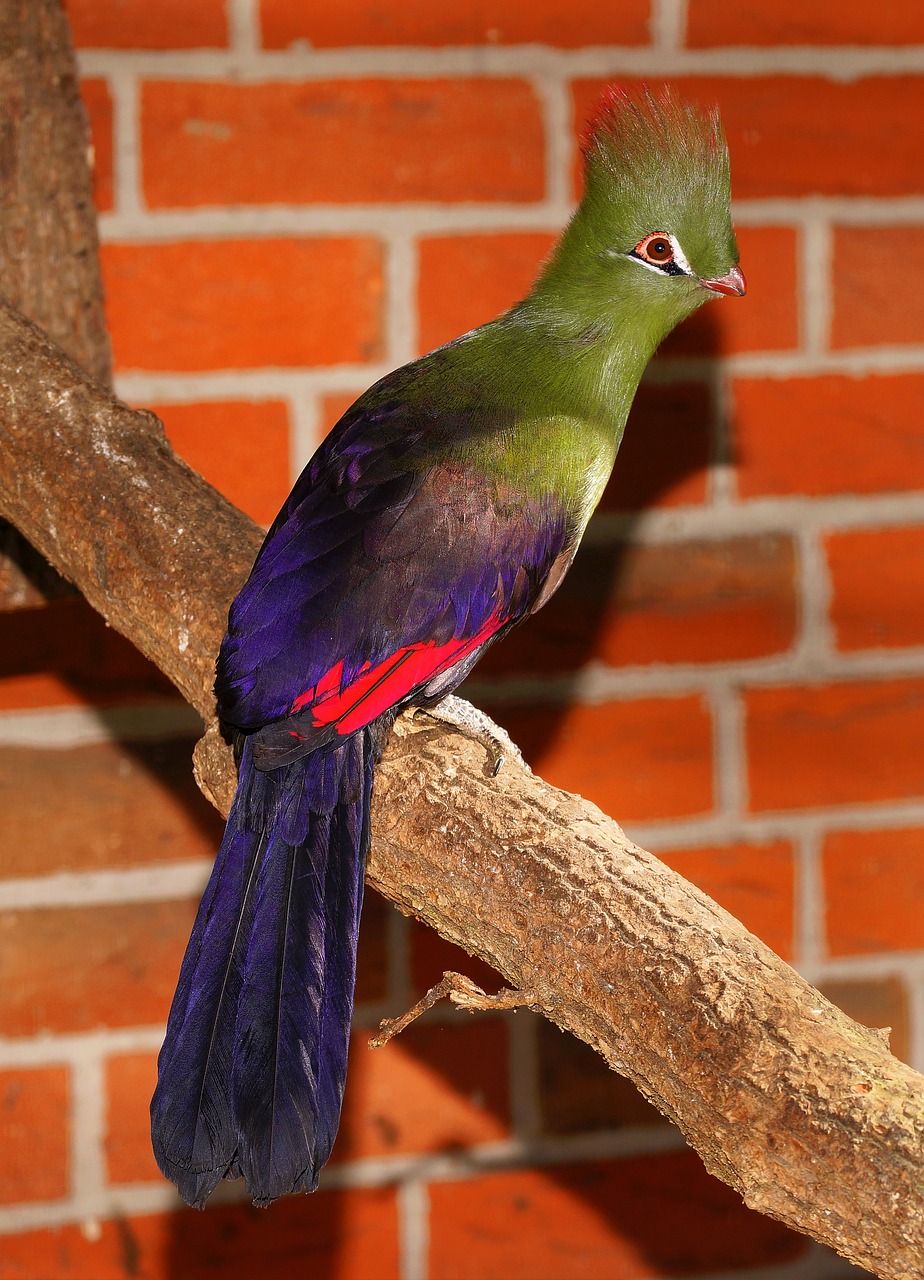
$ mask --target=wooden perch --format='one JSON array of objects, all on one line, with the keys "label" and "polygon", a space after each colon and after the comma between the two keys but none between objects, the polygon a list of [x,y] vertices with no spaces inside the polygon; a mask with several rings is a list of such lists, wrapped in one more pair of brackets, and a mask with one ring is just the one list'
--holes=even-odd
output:
[{"label": "wooden perch", "polygon": [[[90,160],[91,145],[87,116],[80,99],[76,63],[67,20],[59,0],[0,0],[0,100],[3,104],[3,180],[0,207],[0,292],[6,301],[37,324],[104,386],[111,382],[111,352],[106,328]],[[0,528],[0,609],[33,607],[71,590],[15,531],[4,524]]]},{"label": "wooden perch", "polygon": [[[398,905],[489,962],[552,1020],[592,1045],[681,1128],[711,1171],[737,1189],[749,1205],[817,1238],[884,1278],[919,1280],[924,1273],[924,1079],[890,1055],[881,1038],[838,1011],[717,905],[631,841],[593,805],[550,787],[517,762],[509,762],[496,780],[486,775],[484,748],[452,732],[401,718],[377,778],[369,881]],[[119,404],[16,313],[3,307],[0,311],[0,508],[116,628],[159,665],[206,719],[212,714],[212,666],[230,599],[247,571],[260,539],[258,529],[171,453],[157,419]],[[213,726],[197,750],[197,773],[210,796],[226,811],[235,784],[229,755]]]}]

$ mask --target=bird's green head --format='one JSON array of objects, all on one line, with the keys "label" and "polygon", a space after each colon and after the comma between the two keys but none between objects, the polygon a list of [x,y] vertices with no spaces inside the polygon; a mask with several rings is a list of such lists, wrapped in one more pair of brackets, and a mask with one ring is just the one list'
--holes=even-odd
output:
[{"label": "bird's green head", "polygon": [[705,112],[665,91],[656,96],[646,90],[637,96],[609,89],[584,135],[585,194],[546,272],[545,284],[570,282],[571,302],[600,322],[611,304],[621,314],[630,309],[637,322],[648,316],[653,344],[707,299],[723,294],[741,295],[746,291],[730,214],[730,181],[728,152],[717,111]]}]

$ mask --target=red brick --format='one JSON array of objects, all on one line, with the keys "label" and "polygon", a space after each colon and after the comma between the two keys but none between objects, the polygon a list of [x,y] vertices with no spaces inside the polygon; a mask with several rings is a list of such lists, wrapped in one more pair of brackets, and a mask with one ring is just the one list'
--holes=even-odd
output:
[{"label": "red brick", "polygon": [[86,703],[109,705],[127,702],[178,700],[179,696],[170,682],[119,634],[107,626],[99,614],[79,598],[59,600],[41,608],[0,612],[0,708],[7,709]]},{"label": "red brick", "polygon": [[321,238],[104,245],[102,255],[108,314],[117,368],[180,371],[329,364],[374,360],[380,353],[382,275],[380,246],[374,240]]},{"label": "red brick", "polygon": [[197,0],[191,5],[188,0],[159,0],[155,5],[146,0],[65,0],[75,45],[86,48],[167,49],[225,46],[227,42],[226,0]]},{"label": "red brick", "polygon": [[531,707],[503,704],[492,707],[487,698],[478,699],[510,732],[532,767],[553,785],[584,795],[620,821],[658,820],[708,812],[712,807],[711,719],[703,698],[695,696],[650,698],[588,706],[582,705]]},{"label": "red brick", "polygon": [[688,10],[686,43],[692,47],[755,45],[898,45],[924,42],[924,12],[915,0],[892,0],[888,5],[872,6],[865,0],[840,0],[835,4],[805,4],[803,0],[775,0],[771,6],[763,0],[740,0],[732,7],[723,0],[692,0]]},{"label": "red brick", "polygon": [[793,850],[787,842],[776,841],[763,844],[739,844],[658,852],[658,857],[714,899],[783,958],[792,959],[795,904],[795,884]]},{"label": "red brick", "polygon": [[381,45],[425,46],[534,43],[566,48],[606,44],[640,44],[648,41],[649,5],[641,0],[625,0],[619,5],[602,8],[593,0],[577,0],[565,7],[556,0],[538,0],[527,6],[516,0],[493,0],[489,7],[471,0],[448,0],[436,7],[424,0],[404,0],[399,6],[378,0],[347,0],[334,6],[315,0],[261,0],[261,27],[264,47],[281,48],[301,41],[315,48]]},{"label": "red brick", "polygon": [[142,87],[142,137],[145,197],[152,208],[201,205],[334,202],[457,201],[535,201],[544,196],[542,119],[537,97],[528,82],[514,79],[407,79],[244,84],[153,81]]},{"label": "red brick", "polygon": [[924,342],[924,226],[859,227],[851,226],[835,229],[834,246],[832,346],[842,348]]},{"label": "red brick", "polygon": [[441,980],[443,973],[449,970],[463,973],[488,993],[494,993],[506,984],[506,980],[488,964],[443,938],[432,929],[412,919],[409,923],[410,941],[410,961],[412,989],[417,997],[422,996]]},{"label": "red brick", "polygon": [[912,828],[880,831],[848,831],[829,833],[822,848],[828,948],[833,956],[924,949],[924,924],[920,905],[924,898],[924,830]]},{"label": "red brick", "polygon": [[214,856],[222,833],[222,821],[195,786],[191,767],[192,738],[164,743],[107,743],[70,750],[18,748],[0,748],[0,876],[40,876],[58,871],[118,868]]},{"label": "red brick", "polygon": [[103,212],[111,210],[113,206],[113,108],[108,83],[102,79],[88,78],[80,81],[81,96],[89,118],[93,160],[93,185],[94,201],[98,211]]},{"label": "red brick", "polygon": [[713,410],[710,387],[702,383],[642,384],[638,391],[630,413],[612,477],[601,500],[601,511],[636,511],[652,506],[676,506],[699,504],[705,501],[708,469],[713,454],[712,433]]},{"label": "red brick", "polygon": [[291,1197],[276,1203],[269,1212],[246,1205],[214,1205],[204,1213],[189,1210],[174,1214],[122,1217],[101,1223],[98,1239],[74,1224],[4,1236],[0,1255],[0,1280],[127,1280],[132,1277],[155,1280],[222,1280],[233,1274],[246,1278],[270,1275],[276,1280],[305,1280],[305,1276],[323,1276],[328,1280],[397,1280],[400,1272],[395,1191],[391,1187],[320,1193],[311,1197]]},{"label": "red brick", "polygon": [[4,1135],[0,1146],[0,1205],[63,1199],[69,1192],[69,1074],[64,1066],[44,1066],[33,1068],[13,1068],[0,1071],[0,1131]]},{"label": "red brick", "polygon": [[165,1022],[195,910],[194,901],[176,901],[10,911],[0,914],[0,970],[5,974],[0,994],[0,1025],[8,1036],[33,1036],[45,1032],[77,1032],[102,1027],[149,1025]]},{"label": "red brick", "polygon": [[746,1208],[732,1190],[707,1174],[693,1152],[678,1153],[537,1170],[502,1172],[467,1182],[431,1183],[430,1280],[508,1280],[517,1275],[542,1280],[640,1280],[644,1277],[677,1276],[790,1261],[805,1254],[810,1243],[778,1223]]},{"label": "red brick", "polygon": [[[912,75],[872,76],[840,82],[818,76],[779,75],[736,77],[678,77],[669,82],[678,94],[712,105],[718,101],[728,137],[732,160],[732,185],[735,198],[780,197],[807,195],[899,195],[920,193],[924,154],[924,132],[917,126],[924,109],[924,77]],[[580,80],[574,85],[576,121],[580,124],[590,116],[605,82]],[[896,294],[906,293],[905,276]],[[662,82],[648,81],[652,89],[660,88]],[[751,264],[743,260],[746,276]]]},{"label": "red brick", "polygon": [[668,1123],[629,1080],[615,1073],[592,1047],[540,1017],[537,1021],[538,1053],[538,1086],[543,1132],[556,1135],[639,1126],[662,1126]]},{"label": "red brick", "polygon": [[371,1002],[380,1002],[387,996],[388,988],[389,942],[388,933],[389,921],[397,909],[379,894],[367,888],[364,899],[357,956],[357,971],[355,995],[356,1003]]},{"label": "red brick", "polygon": [[423,238],[419,245],[418,311],[419,315],[419,351],[426,352],[495,317],[525,296],[556,239],[551,232],[456,235]]},{"label": "red brick", "polygon": [[746,298],[710,301],[669,335],[661,350],[662,355],[720,355],[752,351],[791,350],[799,345],[797,287],[797,240],[795,231],[787,227],[745,227],[736,228],[742,263],[748,286]]},{"label": "red brick", "polygon": [[358,1032],[353,1041],[341,1129],[333,1155],[335,1161],[418,1152],[443,1153],[509,1137],[507,1031],[503,1021],[456,1017],[459,1025],[415,1026],[380,1050],[368,1048],[369,1030]]},{"label": "red brick", "polygon": [[849,650],[876,647],[924,645],[924,528],[918,526],[832,533],[825,538],[825,545],[833,589],[831,612],[839,649]]},{"label": "red brick", "polygon": [[770,534],[719,540],[639,544],[587,545],[580,551],[560,590],[538,615],[491,650],[478,670],[484,675],[573,671],[593,660],[610,666],[741,660],[783,651],[793,643],[796,625],[795,554],[790,538]]},{"label": "red brick", "polygon": [[741,496],[750,497],[768,494],[803,494],[871,493],[924,488],[924,439],[918,425],[924,410],[924,377],[917,375],[870,375],[864,378],[829,376],[783,379],[739,379],[733,385],[734,454]]},{"label": "red brick", "polygon": [[922,796],[924,789],[920,763],[924,747],[924,680],[900,679],[799,687],[778,687],[749,690],[746,694],[747,726],[751,805],[755,810],[799,808],[806,806],[865,803]]},{"label": "red brick", "polygon": [[901,1060],[909,1062],[910,1042],[908,996],[903,982],[895,976],[881,979],[833,981],[821,984],[820,989],[824,995],[856,1021],[865,1026],[889,1030],[889,1045],[892,1053]]},{"label": "red brick", "polygon": [[119,1055],[109,1059],[105,1066],[106,1112],[106,1133],[104,1145],[108,1181],[112,1183],[162,1182],[162,1176],[153,1157],[150,1133],[150,1102],[157,1077],[157,1053],[150,1052]]},{"label": "red brick", "polygon": [[285,402],[268,400],[255,402],[208,402],[193,404],[170,404],[149,406],[163,421],[168,439],[179,454],[223,494],[260,524],[267,526],[273,521],[291,486],[289,415]]}]

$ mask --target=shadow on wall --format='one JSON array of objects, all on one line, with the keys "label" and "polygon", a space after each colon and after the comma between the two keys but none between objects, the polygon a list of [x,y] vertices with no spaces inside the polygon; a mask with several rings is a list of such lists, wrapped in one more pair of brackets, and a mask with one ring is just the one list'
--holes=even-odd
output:
[{"label": "shadow on wall", "polygon": [[[716,358],[721,354],[722,326],[712,306],[706,306],[685,324],[694,331],[679,350],[693,348],[710,370],[712,381],[672,368],[669,355],[656,357],[655,366],[638,391],[610,481],[573,564],[559,591],[537,615],[515,630],[486,655],[461,693],[470,697],[508,727],[532,767],[541,773],[544,758],[560,736],[582,671],[591,661],[614,667],[678,660],[672,649],[659,650],[658,644],[675,645],[683,616],[667,617],[662,636],[653,633],[651,611],[659,609],[661,590],[679,576],[670,545],[642,550],[632,545],[636,525],[646,511],[701,504],[708,499],[709,465],[733,459],[726,424],[719,419]],[[518,681],[523,691],[509,701],[497,682]],[[544,688],[544,696],[532,703],[529,692]],[[633,612],[642,613],[642,626],[634,626]]]}]

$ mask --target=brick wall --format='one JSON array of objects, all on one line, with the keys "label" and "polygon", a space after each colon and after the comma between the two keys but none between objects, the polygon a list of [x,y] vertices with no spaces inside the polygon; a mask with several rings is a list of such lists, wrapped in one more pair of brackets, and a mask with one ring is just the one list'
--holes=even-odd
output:
[{"label": "brick wall", "polygon": [[[400,0],[68,0],[93,127],[108,303],[121,395],[160,412],[176,448],[246,510],[268,523],[302,462],[352,397],[388,369],[493,314],[521,294],[573,203],[576,129],[604,80],[672,82],[722,107],[729,134],[747,300],[710,306],[667,342],[639,397],[619,465],[574,571],[552,605],[483,664],[471,692],[514,731],[543,775],[600,803],[639,839],[712,894],[861,1021],[892,1026],[894,1051],[924,1068],[924,184],[924,9],[912,0],[802,4],[792,0],[521,0]],[[78,601],[0,617],[0,1279],[323,1275],[340,1280],[561,1280],[696,1276],[831,1278],[848,1273],[825,1252],[746,1210],[685,1151],[677,1133],[583,1046],[529,1015],[432,1018],[377,1055],[364,1049],[365,1028],[404,1005],[452,963],[492,985],[494,976],[374,898],[364,916],[356,1045],[343,1130],[323,1192],[258,1213],[229,1199],[200,1216],[182,1212],[151,1161],[146,1116],[157,1048],[187,930],[221,827],[188,777],[194,721],[163,680]]]}]

